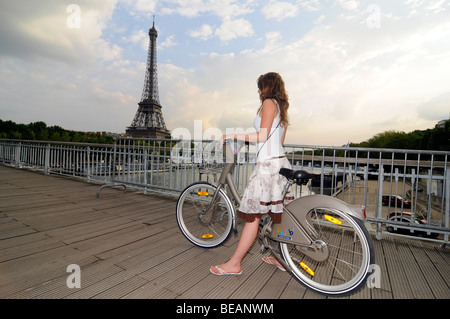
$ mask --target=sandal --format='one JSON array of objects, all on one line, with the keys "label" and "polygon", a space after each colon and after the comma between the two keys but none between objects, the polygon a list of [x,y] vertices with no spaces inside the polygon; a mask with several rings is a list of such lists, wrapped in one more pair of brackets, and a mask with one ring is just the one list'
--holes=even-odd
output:
[{"label": "sandal", "polygon": [[[213,274],[218,276],[227,275],[241,275],[242,273],[242,271],[238,273],[230,273],[225,271],[219,267],[217,266],[211,266],[210,271]],[[218,272],[213,271],[214,269]]]},{"label": "sandal", "polygon": [[[270,257],[264,256],[262,259],[263,261],[267,263],[275,266],[282,271],[286,272],[286,269],[280,265],[279,266],[277,259],[274,257]],[[275,260],[277,263],[276,263],[272,260]]]}]

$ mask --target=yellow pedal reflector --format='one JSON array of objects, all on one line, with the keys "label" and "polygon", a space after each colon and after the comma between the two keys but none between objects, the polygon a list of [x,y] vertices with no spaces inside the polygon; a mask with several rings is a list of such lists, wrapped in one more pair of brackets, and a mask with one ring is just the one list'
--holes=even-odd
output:
[{"label": "yellow pedal reflector", "polygon": [[325,214],[324,216],[325,218],[326,219],[331,222],[338,225],[341,225],[342,223],[341,221],[331,216]]},{"label": "yellow pedal reflector", "polygon": [[208,239],[213,238],[213,234],[205,234],[203,235],[202,236],[203,239]]},{"label": "yellow pedal reflector", "polygon": [[206,196],[210,194],[207,192],[200,191],[199,190],[198,195],[202,196]]},{"label": "yellow pedal reflector", "polygon": [[315,274],[314,271],[303,262],[300,262],[300,266],[309,274],[312,276],[316,275]]}]

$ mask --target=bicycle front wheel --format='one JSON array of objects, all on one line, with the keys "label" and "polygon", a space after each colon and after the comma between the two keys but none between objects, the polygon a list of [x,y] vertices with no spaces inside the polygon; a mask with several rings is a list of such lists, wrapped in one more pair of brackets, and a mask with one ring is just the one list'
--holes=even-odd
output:
[{"label": "bicycle front wheel", "polygon": [[216,247],[224,242],[228,237],[232,230],[234,217],[234,207],[226,193],[220,190],[213,204],[212,202],[213,196],[218,187],[205,182],[198,182],[189,186],[183,191],[179,197],[176,208],[177,221],[180,229],[187,239],[197,246],[208,248]]},{"label": "bicycle front wheel", "polygon": [[353,293],[363,286],[366,280],[370,265],[374,263],[374,253],[373,242],[362,220],[357,219],[342,211],[333,209],[321,209],[317,208],[311,210],[307,216],[308,225],[314,234],[316,247],[320,247],[325,254],[319,262],[306,248],[291,244],[280,243],[280,248],[283,258],[293,271],[294,276],[307,287],[317,292],[328,295],[339,295]]}]

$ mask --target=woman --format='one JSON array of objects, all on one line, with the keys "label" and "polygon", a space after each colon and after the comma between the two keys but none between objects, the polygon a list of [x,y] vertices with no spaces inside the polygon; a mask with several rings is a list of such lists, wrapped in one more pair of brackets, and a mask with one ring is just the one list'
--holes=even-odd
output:
[{"label": "woman", "polygon": [[[283,209],[282,194],[286,179],[278,173],[281,167],[291,167],[285,155],[283,147],[288,124],[288,109],[289,105],[288,96],[286,92],[284,82],[278,73],[270,72],[259,77],[257,81],[261,103],[255,120],[256,133],[225,135],[221,137],[221,144],[226,139],[234,139],[257,143],[257,155],[256,164],[243,195],[241,204],[238,210],[238,216],[246,221],[241,237],[235,252],[229,261],[223,264],[209,268],[212,274],[219,275],[241,275],[241,263],[256,238],[261,217],[268,213],[275,223],[280,222]],[[281,270],[286,271],[274,257],[262,257],[265,262],[275,265]],[[284,200],[293,200],[293,196],[290,191]]]}]

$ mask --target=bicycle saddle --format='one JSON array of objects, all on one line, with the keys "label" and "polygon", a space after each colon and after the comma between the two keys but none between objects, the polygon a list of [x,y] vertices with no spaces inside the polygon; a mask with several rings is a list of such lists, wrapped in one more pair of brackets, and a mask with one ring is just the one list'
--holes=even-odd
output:
[{"label": "bicycle saddle", "polygon": [[296,184],[301,185],[305,185],[308,183],[309,179],[313,178],[314,174],[311,174],[303,170],[299,170],[295,171],[291,169],[285,168],[281,168],[279,172],[279,174],[280,174],[290,180],[294,181]]}]

